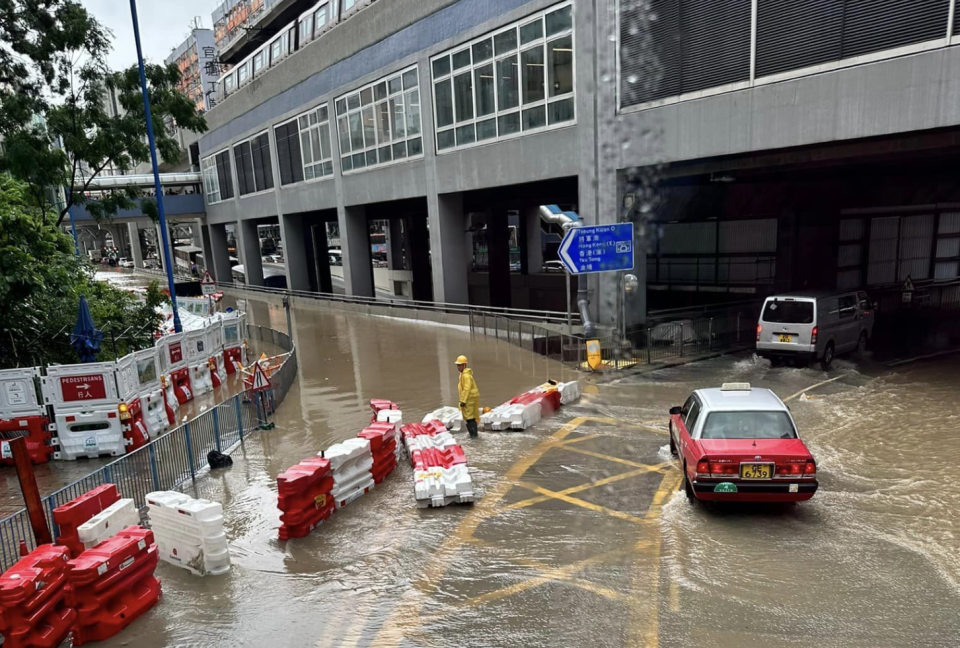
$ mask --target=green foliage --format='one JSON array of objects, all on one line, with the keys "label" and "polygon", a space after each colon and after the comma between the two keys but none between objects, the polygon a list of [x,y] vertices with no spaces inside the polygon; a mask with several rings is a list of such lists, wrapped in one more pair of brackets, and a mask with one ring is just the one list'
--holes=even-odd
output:
[{"label": "green foliage", "polygon": [[[29,196],[44,218],[60,224],[73,204],[85,204],[93,217],[99,221],[108,220],[120,210],[134,207],[139,191],[117,191],[97,200],[88,200],[85,194],[95,178],[109,166],[126,172],[150,160],[144,108],[136,65],[123,72],[109,72],[105,60],[110,48],[110,33],[75,0],[0,0],[0,39],[6,46],[0,48],[0,169],[29,184]],[[176,128],[205,133],[206,122],[191,100],[176,89],[182,77],[176,65],[145,65],[150,96],[154,130],[159,154],[165,163],[178,163],[181,152],[176,136]],[[73,187],[77,190],[68,193],[66,203],[51,210],[44,193],[49,187]],[[115,92],[120,111],[109,109],[111,92]],[[143,211],[149,215],[157,212],[148,205]]]},{"label": "green foliage", "polygon": [[72,238],[51,224],[43,224],[40,210],[35,206],[27,186],[7,176],[0,175],[0,305],[0,368],[57,363],[71,364],[78,362],[78,356],[69,343],[69,335],[76,320],[80,296],[86,295],[96,326],[106,332],[99,360],[110,360],[153,345],[153,333],[163,321],[154,308],[167,299],[154,281],[143,301],[128,293],[93,279],[93,270],[84,259],[76,257]]}]

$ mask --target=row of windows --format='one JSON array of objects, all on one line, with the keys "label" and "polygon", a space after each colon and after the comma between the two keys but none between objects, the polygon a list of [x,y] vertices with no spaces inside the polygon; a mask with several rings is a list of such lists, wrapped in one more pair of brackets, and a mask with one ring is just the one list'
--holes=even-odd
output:
[{"label": "row of windows", "polygon": [[[437,153],[571,124],[575,119],[573,4],[566,2],[531,16],[431,59]],[[274,128],[280,186],[333,177],[332,136],[338,137],[341,172],[346,174],[423,156],[423,142],[419,71],[415,65],[337,98],[330,108],[326,103]],[[233,146],[239,197],[274,188],[269,137],[266,132]],[[203,161],[207,201],[212,203],[233,198],[229,155],[225,151]],[[321,2],[309,15],[315,28],[318,13],[329,5]]]}]

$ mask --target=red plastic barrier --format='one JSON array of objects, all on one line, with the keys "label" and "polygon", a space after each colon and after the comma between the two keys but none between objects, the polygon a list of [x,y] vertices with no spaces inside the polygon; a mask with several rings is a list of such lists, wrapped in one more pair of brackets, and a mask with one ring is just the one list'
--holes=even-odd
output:
[{"label": "red plastic barrier", "polygon": [[[17,432],[26,430],[29,434],[25,439],[26,447],[32,463],[36,465],[48,462],[54,453],[54,449],[50,444],[52,436],[48,427],[49,419],[45,416],[35,415],[31,416],[15,416],[10,419],[0,419],[0,432]],[[11,466],[15,463],[11,453],[7,450],[8,446],[4,445],[0,450],[0,466]]]},{"label": "red plastic barrier", "polygon": [[161,583],[154,575],[159,556],[152,531],[139,527],[129,527],[117,535],[86,551],[79,557],[69,562],[68,582],[66,602],[78,612],[73,634],[73,646],[79,646],[89,642],[106,640],[116,635],[155,605],[161,596]]},{"label": "red plastic barrier", "polygon": [[278,536],[281,541],[307,536],[317,526],[332,515],[335,510],[335,504],[332,494],[334,484],[329,460],[319,457],[312,457],[297,464],[278,476],[278,507],[281,511],[281,525]]},{"label": "red plastic barrier", "polygon": [[383,399],[370,399],[370,406],[373,414],[371,422],[377,422],[378,414],[380,411],[387,410],[398,410],[399,406],[395,403],[391,401]]},{"label": "red plastic barrier", "polygon": [[132,452],[146,445],[149,441],[149,434],[143,418],[143,413],[140,399],[136,398],[126,404],[127,408],[128,418],[123,420],[123,434],[126,444],[126,448],[128,453]]},{"label": "red plastic barrier", "polygon": [[230,348],[225,348],[223,353],[225,364],[226,373],[230,375],[235,374],[237,370],[235,363],[240,363],[242,358],[242,347],[234,347]]},{"label": "red plastic barrier", "polygon": [[193,400],[193,396],[189,372],[189,368],[183,368],[171,372],[170,377],[173,382],[175,394],[178,401],[181,405]]},{"label": "red plastic barrier", "polygon": [[556,390],[552,390],[547,392],[542,391],[538,388],[524,393],[509,401],[509,404],[521,404],[526,405],[537,402],[541,403],[541,410],[542,416],[546,416],[560,409],[561,405],[560,400],[560,392]]},{"label": "red plastic barrier", "polygon": [[450,468],[456,465],[466,464],[467,462],[464,451],[460,445],[453,445],[442,449],[432,448],[428,448],[421,450],[418,449],[411,451],[411,462],[416,470],[426,470],[432,467]]},{"label": "red plastic barrier", "polygon": [[60,534],[57,540],[57,544],[66,547],[70,553],[70,557],[75,558],[84,552],[84,547],[78,536],[78,528],[88,520],[119,500],[120,497],[115,484],[104,484],[55,509],[53,513],[54,520],[60,529]]},{"label": "red plastic barrier", "polygon": [[396,452],[398,443],[395,425],[384,422],[375,422],[358,434],[358,437],[369,439],[374,462],[371,470],[376,484],[381,484],[384,480],[397,466]]},{"label": "red plastic barrier", "polygon": [[66,604],[65,598],[67,578],[68,555],[65,547],[43,544],[18,562],[0,577],[0,633],[4,638],[2,645],[6,648],[53,648],[60,645],[67,637],[77,616],[76,611]]}]

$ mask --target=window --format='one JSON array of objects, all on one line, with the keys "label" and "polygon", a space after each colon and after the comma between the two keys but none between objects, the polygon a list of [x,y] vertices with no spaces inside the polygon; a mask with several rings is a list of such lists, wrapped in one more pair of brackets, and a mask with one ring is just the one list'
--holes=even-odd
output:
[{"label": "window", "polygon": [[303,165],[301,151],[298,123],[295,119],[275,128],[275,133],[280,181],[281,186],[292,184],[303,181]]},{"label": "window", "polygon": [[839,316],[841,319],[854,317],[856,313],[856,307],[857,301],[855,296],[851,295],[847,295],[839,298]]},{"label": "window", "polygon": [[250,68],[251,66],[250,61],[246,61],[239,66],[237,75],[237,80],[238,86],[242,86],[244,84],[249,80],[250,74]]},{"label": "window", "polygon": [[539,130],[569,124],[575,120],[575,99],[573,13],[573,3],[565,3],[445,53],[431,60],[438,152]]},{"label": "window", "polygon": [[300,22],[300,41],[301,45],[305,44],[311,40],[313,36],[313,15],[308,13],[307,15],[301,17]]},{"label": "window", "polygon": [[272,173],[271,158],[268,133],[264,133],[247,141],[234,146],[234,157],[237,169],[239,192],[241,196],[268,190],[274,188],[274,182]]},{"label": "window", "polygon": [[859,307],[861,311],[868,311],[872,310],[872,305],[867,294],[863,292],[859,292],[857,298],[859,303]]},{"label": "window", "polygon": [[694,399],[694,401],[685,420],[685,426],[690,435],[694,434],[696,424],[701,412],[701,405],[699,400]]},{"label": "window", "polygon": [[[418,71],[414,67],[341,97],[335,102],[338,134],[341,152],[341,165],[344,172],[354,171],[422,155],[421,124]],[[455,109],[452,93],[447,100],[451,114]]]},{"label": "window", "polygon": [[271,64],[273,64],[280,60],[283,54],[283,37],[275,40],[271,44],[270,48]]},{"label": "window", "polygon": [[236,88],[236,77],[233,73],[226,75],[224,83],[224,91],[226,95],[231,94]]},{"label": "window", "polygon": [[328,108],[325,104],[298,118],[299,140],[303,167],[302,171],[303,179],[308,180],[319,179],[325,177],[332,177],[333,173]]},{"label": "window", "polygon": [[796,430],[788,414],[782,411],[760,411],[756,412],[714,412],[708,415],[699,439],[792,439],[797,438]]},{"label": "window", "polygon": [[770,301],[765,305],[762,320],[769,323],[794,324],[812,324],[814,320],[814,302],[810,301]]},{"label": "window", "polygon": [[263,49],[255,54],[253,58],[253,75],[255,77],[262,73],[267,60],[267,51]]},{"label": "window", "polygon": [[206,158],[202,161],[202,177],[207,204],[212,204],[233,198],[233,193],[229,152],[225,151]]}]

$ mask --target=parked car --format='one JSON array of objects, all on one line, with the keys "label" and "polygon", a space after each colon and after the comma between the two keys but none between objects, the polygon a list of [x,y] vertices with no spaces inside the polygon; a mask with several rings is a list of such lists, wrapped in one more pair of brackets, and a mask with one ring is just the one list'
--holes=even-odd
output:
[{"label": "parked car", "polygon": [[147,259],[143,261],[143,265],[145,269],[160,269],[161,265],[158,259]]},{"label": "parked car", "polygon": [[788,359],[804,364],[818,359],[824,369],[829,368],[835,357],[852,352],[864,352],[873,333],[876,308],[864,291],[847,291],[841,292],[800,293],[767,297],[763,306],[757,328],[757,354],[773,361]]},{"label": "parked car", "polygon": [[562,273],[566,271],[564,266],[562,262],[558,260],[552,260],[546,261],[542,264],[541,272],[546,273]]},{"label": "parked car", "polygon": [[670,408],[670,452],[681,461],[685,493],[689,501],[798,502],[810,499],[818,489],[816,461],[802,440],[789,410],[776,394],[767,389],[753,388],[747,383],[730,383],[716,389],[695,390],[683,405]]},{"label": "parked car", "polygon": [[127,268],[134,268],[135,266],[133,261],[128,259],[124,257],[119,259],[118,264],[120,267]]}]

